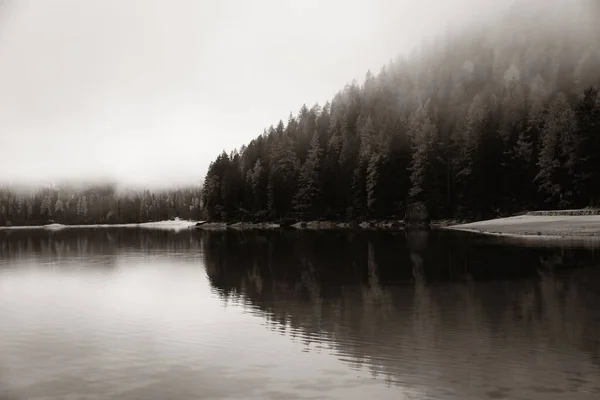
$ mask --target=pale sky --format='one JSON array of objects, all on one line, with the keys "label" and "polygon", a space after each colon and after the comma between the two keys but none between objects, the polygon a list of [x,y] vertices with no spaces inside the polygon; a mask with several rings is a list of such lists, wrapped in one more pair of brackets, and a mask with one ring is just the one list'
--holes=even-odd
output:
[{"label": "pale sky", "polygon": [[211,160],[222,150],[238,148],[281,119],[286,120],[290,111],[296,113],[303,104],[323,103],[354,78],[360,82],[369,68],[376,74],[389,60],[418,46],[423,36],[446,29],[448,24],[463,22],[494,10],[494,0],[111,0],[7,0],[0,12],[0,183],[31,182],[102,177],[140,185],[200,183]]}]

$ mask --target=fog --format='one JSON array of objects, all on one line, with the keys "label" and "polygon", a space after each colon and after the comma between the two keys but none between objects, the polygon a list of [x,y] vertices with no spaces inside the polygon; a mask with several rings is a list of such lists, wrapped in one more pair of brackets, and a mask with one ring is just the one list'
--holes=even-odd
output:
[{"label": "fog", "polygon": [[60,180],[109,179],[122,183],[151,186],[201,182],[208,165],[219,151],[238,147],[261,133],[268,126],[296,111],[304,104],[323,103],[353,79],[361,80],[368,68],[375,72],[394,57],[411,52],[427,36],[436,35],[456,25],[464,25],[501,12],[511,2],[492,0],[326,0],[220,0],[210,1],[178,0],[115,0],[93,1],[68,0],[6,1],[0,12],[0,183],[40,183]]}]

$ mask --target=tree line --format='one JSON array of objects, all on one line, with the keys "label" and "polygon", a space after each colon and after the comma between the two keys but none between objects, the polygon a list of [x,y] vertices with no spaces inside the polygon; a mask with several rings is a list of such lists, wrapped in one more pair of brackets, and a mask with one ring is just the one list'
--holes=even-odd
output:
[{"label": "tree line", "polygon": [[7,187],[0,188],[0,226],[12,225],[16,226],[46,224],[51,222],[69,224],[138,223],[165,220],[177,217],[184,219],[201,219],[202,213],[200,198],[201,192],[199,187],[195,187],[156,191],[145,190],[139,191],[118,191],[114,185],[93,185],[86,187],[50,187],[26,191],[11,189]]},{"label": "tree line", "polygon": [[221,153],[209,166],[202,190],[202,207],[210,220],[263,220],[280,218],[354,220],[403,217],[408,205],[415,202],[425,204],[432,218],[478,219],[512,214],[524,210],[575,207],[598,205],[600,197],[600,29],[596,21],[600,20],[597,3],[581,1],[584,7],[554,8],[550,6],[515,8],[495,23],[446,35],[427,44],[408,58],[400,58],[383,67],[377,75],[368,72],[362,85],[353,81],[325,105],[302,106],[298,113],[272,126],[239,150]]}]

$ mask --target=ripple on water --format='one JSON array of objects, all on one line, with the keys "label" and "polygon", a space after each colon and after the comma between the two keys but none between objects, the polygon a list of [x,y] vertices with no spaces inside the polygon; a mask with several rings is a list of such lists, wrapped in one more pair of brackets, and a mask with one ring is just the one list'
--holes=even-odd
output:
[{"label": "ripple on water", "polygon": [[[11,253],[0,253],[0,399],[8,389],[23,398],[65,399],[72,398],[133,399],[197,398],[208,399],[361,399],[366,398],[399,399],[591,399],[600,394],[599,359],[595,320],[600,314],[600,301],[590,288],[590,282],[600,282],[596,268],[570,270],[565,267],[582,261],[595,266],[594,254],[569,250],[500,248],[494,251],[459,247],[447,238],[413,250],[403,236],[336,236],[304,234],[231,234],[190,232],[183,234],[114,231],[110,238],[83,233],[65,238],[61,232],[53,233],[53,246],[37,247],[16,257]],[[518,267],[519,279],[484,275],[499,268],[497,259],[511,256],[499,266]],[[476,279],[462,280],[465,271]]]}]

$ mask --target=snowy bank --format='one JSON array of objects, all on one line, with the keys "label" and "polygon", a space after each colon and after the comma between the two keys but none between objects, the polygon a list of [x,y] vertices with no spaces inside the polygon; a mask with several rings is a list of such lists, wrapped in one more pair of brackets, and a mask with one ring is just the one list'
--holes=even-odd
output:
[{"label": "snowy bank", "polygon": [[176,219],[174,220],[160,221],[135,224],[100,224],[78,225],[67,225],[55,223],[46,225],[36,226],[22,226],[0,227],[0,229],[11,230],[22,229],[20,230],[29,229],[41,229],[55,231],[65,229],[83,228],[87,229],[94,228],[141,228],[154,229],[173,230],[177,231],[193,227],[198,221],[191,221]]},{"label": "snowy bank", "polygon": [[44,229],[51,230],[59,230],[67,228],[67,225],[66,225],[55,223],[47,225],[45,225],[43,227]]},{"label": "snowy bank", "polygon": [[447,229],[464,231],[495,235],[506,235],[522,237],[585,237],[600,236],[600,215],[594,214],[586,215],[576,214],[574,210],[566,210],[567,215],[560,214],[560,211],[550,212],[534,212],[519,216],[482,221],[466,224],[454,225],[444,228]]}]

